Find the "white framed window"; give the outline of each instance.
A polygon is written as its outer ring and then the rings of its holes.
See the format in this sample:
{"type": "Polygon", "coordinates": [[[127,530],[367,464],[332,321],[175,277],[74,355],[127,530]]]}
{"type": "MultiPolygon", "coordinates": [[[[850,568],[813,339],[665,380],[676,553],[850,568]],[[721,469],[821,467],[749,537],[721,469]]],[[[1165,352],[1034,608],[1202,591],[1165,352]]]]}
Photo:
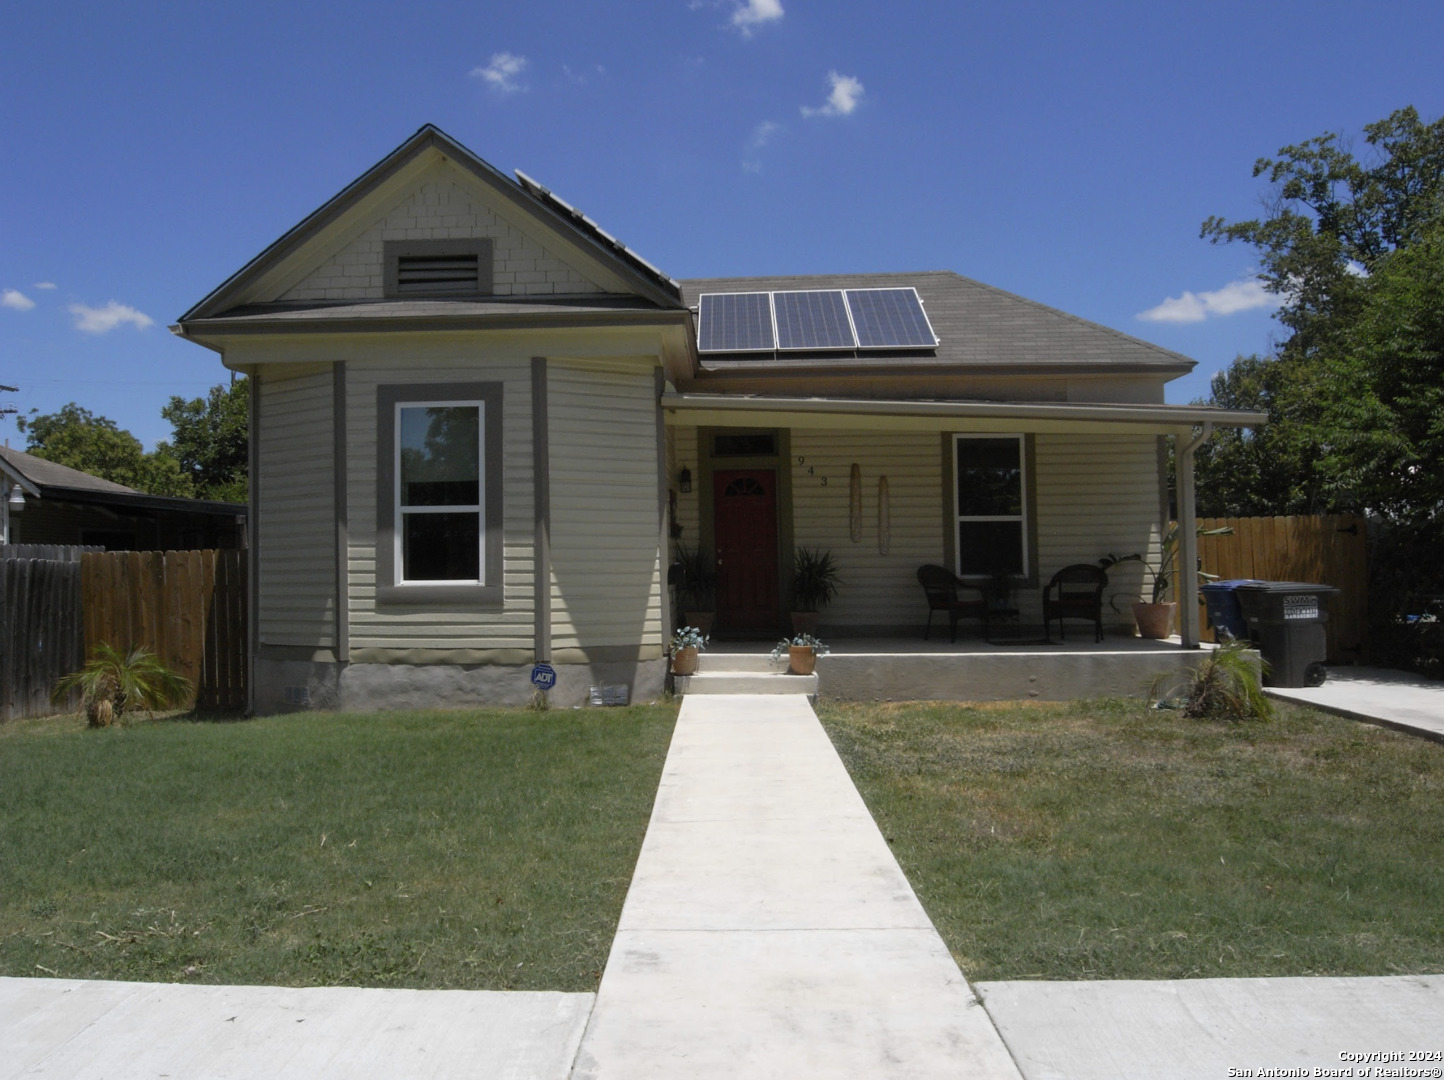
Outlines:
{"type": "Polygon", "coordinates": [[[954,486],[953,490],[955,570],[960,576],[994,576],[1000,574],[1025,578],[1030,571],[1027,458],[1024,435],[960,434],[954,436],[953,459],[954,486]]]}
{"type": "Polygon", "coordinates": [[[461,605],[473,608],[503,608],[502,383],[469,382],[382,385],[377,387],[376,554],[376,602],[380,605],[461,605]]]}
{"type": "Polygon", "coordinates": [[[421,584],[484,585],[486,565],[484,403],[480,401],[400,401],[395,404],[395,478],[394,585],[421,584]]]}

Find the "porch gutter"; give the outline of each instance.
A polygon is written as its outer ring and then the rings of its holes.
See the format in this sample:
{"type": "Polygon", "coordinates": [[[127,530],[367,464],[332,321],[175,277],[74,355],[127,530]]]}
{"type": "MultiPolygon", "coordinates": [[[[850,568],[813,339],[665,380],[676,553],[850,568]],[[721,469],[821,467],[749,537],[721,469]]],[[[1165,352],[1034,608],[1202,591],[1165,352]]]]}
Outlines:
{"type": "Polygon", "coordinates": [[[1180,606],[1180,636],[1183,649],[1199,648],[1201,635],[1199,616],[1197,521],[1195,506],[1194,453],[1212,436],[1213,424],[1204,421],[1200,432],[1179,449],[1177,456],[1178,507],[1179,515],[1179,562],[1177,582],[1180,606]]]}
{"type": "Polygon", "coordinates": [[[1101,425],[1127,430],[1171,434],[1197,426],[1258,427],[1267,422],[1267,413],[1200,406],[1042,402],[998,402],[769,397],[672,392],[662,395],[661,406],[672,418],[685,413],[687,423],[737,424],[748,417],[778,419],[780,415],[790,415],[804,426],[824,426],[828,417],[848,417],[853,419],[875,418],[879,427],[944,426],[959,420],[1017,428],[1022,421],[1031,430],[1093,429],[1101,425]]]}

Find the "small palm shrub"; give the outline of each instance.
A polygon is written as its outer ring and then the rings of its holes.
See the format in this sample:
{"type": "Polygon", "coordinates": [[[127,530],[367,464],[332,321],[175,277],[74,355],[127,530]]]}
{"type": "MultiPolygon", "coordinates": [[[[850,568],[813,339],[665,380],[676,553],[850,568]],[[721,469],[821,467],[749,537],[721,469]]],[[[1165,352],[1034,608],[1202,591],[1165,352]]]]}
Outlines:
{"type": "Polygon", "coordinates": [[[186,700],[192,689],[191,681],[169,669],[156,655],[140,646],[123,655],[110,645],[103,643],[96,647],[85,667],[58,680],[52,699],[58,702],[77,689],[81,692],[83,705],[90,727],[107,727],[129,709],[142,708],[152,712],[156,709],[176,706],[186,700]]]}
{"type": "Polygon", "coordinates": [[[1204,659],[1169,696],[1160,699],[1158,691],[1163,680],[1154,684],[1153,696],[1160,707],[1178,707],[1189,718],[1235,721],[1268,720],[1273,716],[1272,704],[1262,691],[1261,674],[1267,663],[1253,655],[1247,644],[1231,642],[1210,651],[1204,659]]]}

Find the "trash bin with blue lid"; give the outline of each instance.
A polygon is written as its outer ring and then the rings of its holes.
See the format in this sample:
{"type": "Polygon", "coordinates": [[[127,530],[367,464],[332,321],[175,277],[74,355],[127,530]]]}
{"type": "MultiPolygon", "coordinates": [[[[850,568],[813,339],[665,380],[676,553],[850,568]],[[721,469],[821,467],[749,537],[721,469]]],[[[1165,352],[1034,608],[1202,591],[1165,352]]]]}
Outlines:
{"type": "Polygon", "coordinates": [[[1295,688],[1322,685],[1326,679],[1328,598],[1341,590],[1327,585],[1298,582],[1256,582],[1237,586],[1234,591],[1248,625],[1249,634],[1269,668],[1264,675],[1264,685],[1295,688]]]}
{"type": "Polygon", "coordinates": [[[1240,640],[1245,641],[1249,639],[1248,624],[1235,591],[1240,586],[1267,583],[1254,579],[1234,579],[1204,583],[1200,588],[1205,603],[1210,624],[1214,627],[1219,641],[1240,640]]]}

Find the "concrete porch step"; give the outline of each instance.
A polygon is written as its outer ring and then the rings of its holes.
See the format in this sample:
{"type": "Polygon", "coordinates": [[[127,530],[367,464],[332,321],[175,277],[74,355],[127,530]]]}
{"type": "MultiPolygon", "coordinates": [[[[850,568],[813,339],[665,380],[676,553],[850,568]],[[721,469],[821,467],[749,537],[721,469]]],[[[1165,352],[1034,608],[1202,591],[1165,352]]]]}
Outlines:
{"type": "Polygon", "coordinates": [[[698,659],[698,672],[718,673],[725,672],[756,672],[785,674],[789,668],[786,656],[775,661],[771,659],[770,651],[759,648],[748,652],[739,651],[707,650],[700,653],[698,659]]]}
{"type": "Polygon", "coordinates": [[[793,694],[816,695],[818,688],[817,674],[805,676],[772,673],[768,671],[730,671],[704,672],[699,670],[696,675],[675,677],[675,692],[680,695],[765,694],[793,694]]]}

